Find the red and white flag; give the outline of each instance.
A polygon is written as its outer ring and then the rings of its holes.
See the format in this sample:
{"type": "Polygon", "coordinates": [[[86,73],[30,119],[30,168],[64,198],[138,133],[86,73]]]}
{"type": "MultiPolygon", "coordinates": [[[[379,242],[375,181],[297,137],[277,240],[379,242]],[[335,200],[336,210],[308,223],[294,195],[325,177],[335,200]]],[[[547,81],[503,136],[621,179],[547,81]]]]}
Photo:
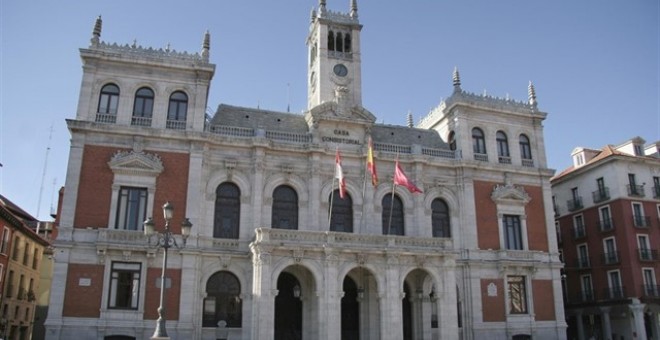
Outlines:
{"type": "Polygon", "coordinates": [[[411,193],[416,193],[414,192],[422,193],[422,190],[417,187],[410,181],[401,168],[399,164],[398,159],[395,164],[394,184],[406,187],[411,193]]]}
{"type": "Polygon", "coordinates": [[[335,178],[338,180],[339,184],[339,188],[340,198],[344,199],[345,197],[345,181],[342,168],[341,161],[341,157],[339,152],[337,148],[336,153],[336,157],[335,161],[336,165],[335,170],[335,178]]]}

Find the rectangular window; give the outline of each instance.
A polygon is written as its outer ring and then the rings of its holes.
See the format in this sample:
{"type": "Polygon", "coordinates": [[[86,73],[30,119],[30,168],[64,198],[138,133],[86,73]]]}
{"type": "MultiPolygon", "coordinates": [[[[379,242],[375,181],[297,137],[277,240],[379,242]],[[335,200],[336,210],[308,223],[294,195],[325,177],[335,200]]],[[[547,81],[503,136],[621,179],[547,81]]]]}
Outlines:
{"type": "Polygon", "coordinates": [[[108,307],[114,309],[138,309],[141,268],[141,263],[135,263],[113,262],[111,269],[110,292],[109,296],[108,307]]]}
{"type": "Polygon", "coordinates": [[[509,308],[511,314],[528,314],[527,298],[526,285],[525,280],[525,276],[508,276],[507,278],[509,298],[509,308]]]}
{"type": "Polygon", "coordinates": [[[584,225],[583,216],[584,215],[577,215],[573,217],[574,221],[574,234],[576,239],[582,238],[586,236],[586,230],[584,225]]]}
{"type": "Polygon", "coordinates": [[[35,247],[33,256],[32,267],[34,270],[38,269],[40,253],[38,248],[35,247]]]}
{"type": "Polygon", "coordinates": [[[642,234],[638,234],[637,237],[638,242],[639,256],[640,260],[644,260],[646,261],[653,260],[653,254],[651,248],[650,250],[648,235],[642,234]]]}
{"type": "Polygon", "coordinates": [[[580,244],[582,245],[578,245],[578,261],[577,266],[580,268],[586,268],[590,267],[590,263],[589,258],[587,245],[585,244],[580,244]]]}
{"type": "Polygon", "coordinates": [[[601,231],[609,231],[613,229],[614,227],[612,221],[611,214],[609,206],[606,206],[599,208],[599,218],[600,216],[599,225],[601,231]]]}
{"type": "Polygon", "coordinates": [[[520,217],[516,215],[504,215],[504,220],[503,222],[505,230],[504,231],[505,237],[506,249],[513,250],[523,250],[522,234],[522,230],[520,222],[520,217]]]}
{"type": "Polygon", "coordinates": [[[571,196],[574,201],[580,200],[579,199],[579,194],[578,189],[579,188],[575,187],[571,189],[571,196]]]}
{"type": "Polygon", "coordinates": [[[654,176],[653,179],[653,193],[654,193],[653,197],[656,198],[660,198],[660,177],[656,176],[654,176]]]}
{"type": "Polygon", "coordinates": [[[121,187],[119,194],[118,210],[117,212],[116,229],[132,230],[142,230],[142,225],[146,218],[147,198],[147,188],[125,187],[121,187]]]}
{"type": "Polygon", "coordinates": [[[12,246],[12,258],[14,261],[18,261],[18,258],[20,250],[20,239],[17,235],[17,237],[15,237],[12,246]]]}
{"type": "Polygon", "coordinates": [[[649,222],[650,224],[649,218],[644,215],[644,212],[643,207],[641,203],[633,202],[635,203],[632,203],[633,214],[634,224],[635,227],[642,227],[640,228],[648,227],[649,222]]]}
{"type": "Polygon", "coordinates": [[[589,301],[593,301],[594,297],[593,293],[592,278],[590,274],[586,274],[588,275],[582,275],[581,278],[581,293],[582,301],[585,302],[589,301]]]}
{"type": "Polygon", "coordinates": [[[618,270],[608,271],[609,299],[616,299],[623,298],[623,288],[621,284],[620,273],[618,270]]]}
{"type": "Polygon", "coordinates": [[[603,240],[604,254],[604,263],[607,264],[614,264],[619,262],[618,259],[618,254],[616,250],[616,246],[614,236],[603,240]]]}
{"type": "Polygon", "coordinates": [[[14,284],[14,271],[9,269],[7,282],[6,288],[5,297],[11,297],[13,296],[14,284]]]}
{"type": "Polygon", "coordinates": [[[10,231],[7,227],[4,227],[3,230],[1,242],[0,247],[0,253],[5,254],[7,254],[8,249],[9,245],[10,231]]]}
{"type": "Polygon", "coordinates": [[[643,268],[644,292],[646,296],[655,297],[660,297],[660,287],[656,283],[654,269],[652,268],[643,268]]]}
{"type": "Polygon", "coordinates": [[[27,266],[29,262],[30,248],[30,244],[26,241],[23,254],[23,265],[27,266]]]}

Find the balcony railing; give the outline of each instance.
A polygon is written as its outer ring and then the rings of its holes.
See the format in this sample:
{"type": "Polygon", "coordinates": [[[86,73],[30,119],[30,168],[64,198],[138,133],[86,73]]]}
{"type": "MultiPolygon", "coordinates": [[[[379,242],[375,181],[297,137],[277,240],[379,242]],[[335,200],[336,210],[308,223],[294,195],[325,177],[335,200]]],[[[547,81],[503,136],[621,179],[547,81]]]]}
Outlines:
{"type": "Polygon", "coordinates": [[[498,159],[499,163],[504,164],[511,164],[511,157],[505,156],[498,156],[498,159]]]}
{"type": "Polygon", "coordinates": [[[638,253],[640,261],[656,261],[660,258],[658,256],[658,252],[656,249],[642,248],[638,248],[638,253]]]}
{"type": "Polygon", "coordinates": [[[150,117],[145,117],[133,116],[131,121],[131,125],[138,126],[151,126],[152,122],[152,118],[150,117]]]}
{"type": "Polygon", "coordinates": [[[609,199],[610,198],[609,189],[607,186],[596,191],[593,191],[592,194],[593,202],[595,203],[599,203],[609,199]]]}
{"type": "Polygon", "coordinates": [[[98,113],[97,112],[95,121],[99,123],[107,123],[112,124],[116,123],[117,114],[116,116],[116,114],[98,113]]]}
{"type": "Polygon", "coordinates": [[[607,252],[602,254],[601,257],[602,263],[605,265],[611,265],[620,263],[619,251],[614,251],[612,252],[607,252]]]}
{"type": "Polygon", "coordinates": [[[166,127],[167,129],[184,130],[186,129],[186,121],[184,120],[167,120],[166,123],[166,127]]]}
{"type": "Polygon", "coordinates": [[[653,196],[654,198],[659,199],[660,197],[660,185],[654,185],[653,190],[653,196]]]}
{"type": "Polygon", "coordinates": [[[656,298],[660,298],[660,285],[648,285],[644,284],[646,285],[642,285],[642,290],[644,298],[645,297],[656,298]]]}
{"type": "Polygon", "coordinates": [[[575,264],[576,262],[576,267],[580,269],[586,269],[591,267],[590,262],[590,257],[585,257],[581,258],[577,258],[575,264]]]}
{"type": "Polygon", "coordinates": [[[534,163],[533,159],[522,159],[522,166],[525,167],[534,167],[534,163]]]}
{"type": "Polygon", "coordinates": [[[631,184],[627,185],[628,196],[635,197],[644,197],[645,195],[644,191],[644,187],[640,185],[629,185],[631,184]]]}
{"type": "Polygon", "coordinates": [[[580,197],[576,197],[567,201],[567,206],[569,211],[575,211],[583,208],[582,199],[581,195],[580,197]]]}
{"type": "Polygon", "coordinates": [[[574,233],[573,235],[575,240],[580,239],[586,237],[586,231],[585,226],[581,224],[578,224],[574,226],[574,233]]]}
{"type": "Polygon", "coordinates": [[[635,227],[640,228],[649,228],[650,226],[650,216],[636,215],[634,216],[633,217],[633,223],[635,227]]]}
{"type": "Polygon", "coordinates": [[[475,153],[474,155],[474,159],[478,161],[488,162],[488,156],[487,154],[475,153]]]}
{"type": "Polygon", "coordinates": [[[626,295],[624,286],[615,286],[617,287],[612,287],[604,289],[604,298],[608,300],[615,300],[624,299],[626,295]]]}
{"type": "Polygon", "coordinates": [[[595,292],[592,290],[583,290],[579,292],[579,293],[576,297],[576,302],[583,303],[592,302],[596,300],[595,297],[595,292]]]}
{"type": "Polygon", "coordinates": [[[614,228],[614,224],[612,219],[610,218],[602,220],[601,219],[598,223],[599,229],[601,232],[608,232],[613,230],[614,228]]]}

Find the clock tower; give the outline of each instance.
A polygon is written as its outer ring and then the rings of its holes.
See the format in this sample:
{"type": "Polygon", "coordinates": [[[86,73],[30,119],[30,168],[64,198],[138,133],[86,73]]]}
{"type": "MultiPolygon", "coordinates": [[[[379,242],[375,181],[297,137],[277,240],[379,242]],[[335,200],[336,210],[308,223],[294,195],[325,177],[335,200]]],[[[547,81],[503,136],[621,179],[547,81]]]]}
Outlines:
{"type": "Polygon", "coordinates": [[[343,106],[354,107],[362,107],[361,92],[361,69],[360,32],[362,28],[358,20],[357,0],[351,0],[349,13],[334,12],[327,9],[325,0],[320,0],[318,9],[312,11],[311,17],[310,32],[307,39],[307,44],[309,53],[308,66],[308,109],[311,109],[325,102],[335,101],[343,106]]]}

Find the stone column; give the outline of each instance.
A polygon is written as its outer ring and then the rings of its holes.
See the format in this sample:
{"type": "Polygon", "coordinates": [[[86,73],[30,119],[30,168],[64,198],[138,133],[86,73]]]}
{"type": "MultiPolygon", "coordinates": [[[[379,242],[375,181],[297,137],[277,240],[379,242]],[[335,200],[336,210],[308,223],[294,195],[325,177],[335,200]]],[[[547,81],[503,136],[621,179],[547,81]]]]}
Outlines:
{"type": "MultiPolygon", "coordinates": [[[[253,183],[251,196],[252,202],[245,202],[252,205],[250,208],[252,208],[251,218],[252,228],[246,228],[246,232],[241,232],[241,239],[249,239],[254,235],[253,230],[262,227],[262,214],[264,177],[265,161],[264,150],[260,148],[255,148],[254,154],[253,183]]],[[[243,201],[241,201],[241,208],[243,208],[243,201]]]]}
{"type": "Polygon", "coordinates": [[[602,328],[602,333],[604,340],[613,340],[612,337],[611,327],[610,316],[610,312],[611,308],[609,307],[601,307],[600,310],[601,310],[602,328]]]}
{"type": "Polygon", "coordinates": [[[402,312],[403,287],[399,283],[398,260],[398,256],[393,254],[387,254],[387,265],[384,271],[385,279],[385,285],[379,293],[380,301],[381,327],[381,340],[398,340],[403,339],[402,312]]]}
{"type": "Polygon", "coordinates": [[[653,340],[654,339],[660,339],[660,313],[654,312],[650,312],[651,327],[653,340]]]}
{"type": "Polygon", "coordinates": [[[639,299],[632,298],[632,304],[628,305],[634,319],[634,327],[633,332],[636,332],[637,336],[636,336],[635,340],[647,340],[647,337],[644,322],[644,309],[645,305],[640,303],[639,299]]]}
{"type": "Polygon", "coordinates": [[[343,279],[338,277],[338,271],[337,267],[339,258],[334,254],[326,251],[325,258],[325,272],[326,278],[321,296],[321,302],[319,305],[319,339],[337,340],[341,339],[341,300],[344,294],[342,287],[343,279]]]}
{"type": "Polygon", "coordinates": [[[578,336],[578,340],[585,340],[585,335],[583,322],[582,317],[582,312],[577,312],[576,315],[576,320],[578,336]]]}
{"type": "Polygon", "coordinates": [[[194,338],[193,334],[200,333],[202,316],[201,314],[202,306],[202,301],[200,291],[200,279],[199,275],[200,271],[197,263],[198,255],[188,253],[184,250],[181,254],[182,259],[181,268],[181,286],[179,294],[180,295],[179,318],[176,331],[179,337],[187,337],[194,338]]]}
{"type": "Polygon", "coordinates": [[[273,287],[271,280],[271,254],[263,249],[252,249],[253,263],[253,312],[252,323],[253,339],[260,340],[266,340],[273,339],[274,333],[274,322],[276,287],[273,287]]]}
{"type": "Polygon", "coordinates": [[[457,305],[455,267],[455,260],[453,259],[445,259],[442,269],[443,270],[442,275],[443,280],[441,292],[437,302],[439,323],[440,339],[454,339],[458,340],[458,324],[457,305]]]}
{"type": "Polygon", "coordinates": [[[319,176],[321,169],[319,155],[315,153],[310,158],[309,163],[311,177],[309,181],[308,197],[310,197],[308,207],[308,226],[304,226],[309,230],[313,230],[322,231],[327,229],[327,211],[321,211],[321,206],[320,201],[326,198],[316,199],[310,199],[313,197],[317,197],[321,191],[321,180],[319,176]]]}

